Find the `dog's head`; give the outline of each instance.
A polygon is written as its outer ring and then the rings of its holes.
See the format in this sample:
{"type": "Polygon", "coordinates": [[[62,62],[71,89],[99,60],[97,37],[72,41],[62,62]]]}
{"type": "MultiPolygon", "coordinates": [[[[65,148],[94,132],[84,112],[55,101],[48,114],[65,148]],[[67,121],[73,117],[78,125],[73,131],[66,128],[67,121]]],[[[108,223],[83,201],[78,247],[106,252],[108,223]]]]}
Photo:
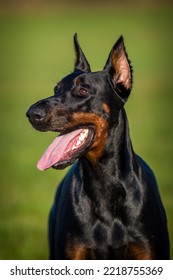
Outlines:
{"type": "Polygon", "coordinates": [[[91,72],[90,66],[79,44],[76,33],[74,39],[75,52],[76,56],[74,72],[62,79],[54,88],[54,95],[38,102],[31,106],[27,112],[27,117],[35,129],[42,131],[53,131],[60,132],[60,134],[47,149],[40,160],[37,165],[40,170],[44,170],[53,167],[58,169],[63,168],[71,164],[78,158],[84,155],[93,163],[97,161],[102,155],[108,134],[108,129],[117,123],[117,117],[119,112],[125,103],[130,93],[132,86],[132,68],[125,49],[122,35],[118,40],[113,47],[110,53],[105,66],[102,71],[95,72],[91,72]]]}

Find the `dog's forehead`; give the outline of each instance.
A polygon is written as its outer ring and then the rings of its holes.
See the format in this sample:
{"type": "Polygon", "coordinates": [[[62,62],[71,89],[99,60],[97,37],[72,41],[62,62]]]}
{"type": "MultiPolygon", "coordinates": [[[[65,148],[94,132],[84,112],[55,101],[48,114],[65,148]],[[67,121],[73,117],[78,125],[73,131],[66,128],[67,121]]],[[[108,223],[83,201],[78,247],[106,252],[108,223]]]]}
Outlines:
{"type": "Polygon", "coordinates": [[[83,83],[92,84],[90,85],[94,84],[97,84],[98,82],[103,80],[104,82],[106,74],[106,73],[103,72],[105,71],[96,71],[98,72],[94,72],[84,73],[80,74],[75,80],[78,82],[76,83],[81,83],[79,82],[83,83]]]}
{"type": "Polygon", "coordinates": [[[63,78],[61,81],[62,84],[74,82],[78,84],[81,83],[91,83],[96,82],[100,80],[104,80],[105,76],[105,75],[104,71],[90,72],[86,72],[76,71],[72,73],[63,78]]]}
{"type": "Polygon", "coordinates": [[[68,83],[74,81],[76,77],[80,76],[83,72],[79,71],[76,71],[68,75],[63,78],[62,77],[61,83],[68,83]]]}

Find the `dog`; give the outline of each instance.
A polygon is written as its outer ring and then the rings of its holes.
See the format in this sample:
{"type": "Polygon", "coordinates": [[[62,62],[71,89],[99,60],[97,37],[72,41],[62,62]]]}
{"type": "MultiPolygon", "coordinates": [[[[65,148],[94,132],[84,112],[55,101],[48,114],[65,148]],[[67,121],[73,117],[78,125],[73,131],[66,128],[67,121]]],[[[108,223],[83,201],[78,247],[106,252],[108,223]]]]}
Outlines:
{"type": "Polygon", "coordinates": [[[169,241],[166,214],[159,193],[155,177],[152,171],[145,161],[134,152],[130,138],[128,121],[124,107],[132,88],[132,67],[125,48],[123,36],[118,39],[111,50],[105,65],[102,71],[91,72],[90,66],[81,48],[76,33],[74,37],[75,57],[74,71],[59,82],[54,89],[54,95],[38,102],[31,106],[27,112],[27,116],[33,127],[40,131],[48,131],[61,132],[47,149],[37,164],[38,169],[42,171],[52,167],[56,169],[62,169],[68,166],[72,166],[58,188],[53,206],[50,213],[49,224],[50,259],[72,260],[101,259],[109,259],[122,260],[131,259],[136,260],[169,259],[169,241]]]}

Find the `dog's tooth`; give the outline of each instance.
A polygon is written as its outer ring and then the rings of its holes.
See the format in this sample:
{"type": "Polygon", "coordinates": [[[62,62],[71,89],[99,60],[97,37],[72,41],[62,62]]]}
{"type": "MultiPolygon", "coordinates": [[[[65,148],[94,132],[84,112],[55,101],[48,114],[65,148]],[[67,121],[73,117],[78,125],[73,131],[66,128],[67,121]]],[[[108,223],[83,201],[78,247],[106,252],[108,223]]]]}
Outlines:
{"type": "Polygon", "coordinates": [[[80,134],[78,141],[79,139],[79,141],[83,141],[85,139],[84,135],[80,134]]]}
{"type": "Polygon", "coordinates": [[[83,138],[81,134],[78,139],[80,141],[82,141],[83,138]]]}
{"type": "Polygon", "coordinates": [[[84,129],[82,133],[81,133],[79,137],[79,141],[83,141],[87,136],[88,134],[88,130],[86,129],[84,129]]]}
{"type": "Polygon", "coordinates": [[[79,147],[86,138],[88,134],[88,129],[84,129],[81,134],[80,134],[78,139],[76,143],[74,144],[76,145],[72,145],[74,146],[70,149],[73,151],[78,148],[78,145],[79,147]]]}
{"type": "Polygon", "coordinates": [[[72,150],[74,150],[78,148],[75,144],[71,149],[72,150]]]}
{"type": "Polygon", "coordinates": [[[86,130],[84,135],[86,138],[88,134],[88,130],[86,130]]]}
{"type": "Polygon", "coordinates": [[[81,141],[79,141],[79,138],[76,144],[77,146],[81,144],[81,141]]]}

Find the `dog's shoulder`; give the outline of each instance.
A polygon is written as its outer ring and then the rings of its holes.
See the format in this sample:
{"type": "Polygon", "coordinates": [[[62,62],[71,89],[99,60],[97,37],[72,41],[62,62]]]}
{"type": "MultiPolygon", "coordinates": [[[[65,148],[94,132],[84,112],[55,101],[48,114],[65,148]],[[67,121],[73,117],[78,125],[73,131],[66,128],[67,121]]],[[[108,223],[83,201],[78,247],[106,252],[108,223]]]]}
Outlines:
{"type": "Polygon", "coordinates": [[[157,188],[155,189],[159,188],[157,186],[157,182],[153,171],[143,158],[138,155],[136,155],[136,160],[137,158],[138,163],[140,166],[142,170],[145,177],[145,179],[153,185],[153,188],[157,188]]]}

